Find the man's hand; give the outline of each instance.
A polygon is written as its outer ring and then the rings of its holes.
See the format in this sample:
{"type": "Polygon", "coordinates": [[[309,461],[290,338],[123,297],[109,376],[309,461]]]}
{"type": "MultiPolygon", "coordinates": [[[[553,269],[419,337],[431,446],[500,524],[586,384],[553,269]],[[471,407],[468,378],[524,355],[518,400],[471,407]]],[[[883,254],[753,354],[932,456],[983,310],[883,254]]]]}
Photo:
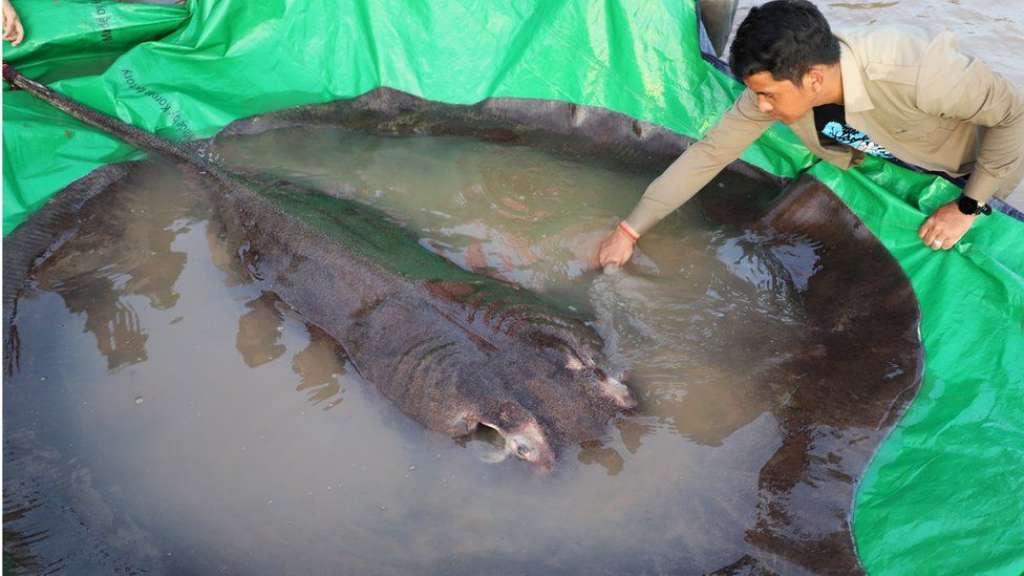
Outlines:
{"type": "Polygon", "coordinates": [[[601,243],[598,250],[597,259],[598,264],[602,267],[611,265],[620,266],[626,263],[631,257],[635,248],[636,240],[625,231],[620,225],[615,228],[601,243]]]}
{"type": "Polygon", "coordinates": [[[14,47],[21,43],[25,35],[23,27],[19,17],[9,0],[3,0],[2,16],[3,34],[3,39],[11,42],[14,47]]]}
{"type": "Polygon", "coordinates": [[[977,216],[964,214],[959,209],[956,200],[940,207],[926,220],[919,230],[919,236],[925,244],[934,250],[942,249],[947,250],[954,246],[970,228],[977,216]]]}

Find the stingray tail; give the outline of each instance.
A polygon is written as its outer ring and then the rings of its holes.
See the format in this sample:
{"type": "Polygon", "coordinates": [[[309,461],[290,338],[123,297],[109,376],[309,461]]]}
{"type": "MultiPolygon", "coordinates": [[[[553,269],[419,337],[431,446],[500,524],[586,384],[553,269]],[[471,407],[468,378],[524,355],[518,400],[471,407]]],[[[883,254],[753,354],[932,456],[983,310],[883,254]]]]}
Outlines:
{"type": "Polygon", "coordinates": [[[201,156],[180,145],[128,124],[118,119],[75,101],[39,83],[24,76],[11,66],[4,62],[2,73],[3,79],[14,88],[23,90],[61,110],[84,123],[99,129],[143,150],[160,154],[182,162],[186,162],[211,171],[214,167],[201,156]]]}

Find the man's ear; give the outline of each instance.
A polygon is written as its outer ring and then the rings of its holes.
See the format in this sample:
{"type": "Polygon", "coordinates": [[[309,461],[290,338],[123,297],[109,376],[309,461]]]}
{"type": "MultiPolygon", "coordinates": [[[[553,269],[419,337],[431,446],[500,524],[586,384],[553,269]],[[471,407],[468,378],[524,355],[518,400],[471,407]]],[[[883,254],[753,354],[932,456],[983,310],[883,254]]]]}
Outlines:
{"type": "Polygon", "coordinates": [[[823,68],[817,64],[809,68],[804,77],[804,84],[810,87],[812,91],[816,93],[821,91],[823,89],[825,76],[823,68]]]}

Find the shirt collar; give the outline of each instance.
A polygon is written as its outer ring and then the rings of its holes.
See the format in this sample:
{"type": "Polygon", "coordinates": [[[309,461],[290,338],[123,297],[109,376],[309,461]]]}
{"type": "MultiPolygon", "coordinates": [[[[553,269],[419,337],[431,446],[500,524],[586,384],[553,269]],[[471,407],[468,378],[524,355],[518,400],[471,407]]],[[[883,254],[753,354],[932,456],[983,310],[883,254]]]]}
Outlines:
{"type": "Polygon", "coordinates": [[[842,80],[844,107],[846,112],[857,113],[873,109],[874,105],[867,92],[863,79],[860,65],[847,41],[838,35],[836,35],[839,40],[841,50],[840,65],[842,80]]]}

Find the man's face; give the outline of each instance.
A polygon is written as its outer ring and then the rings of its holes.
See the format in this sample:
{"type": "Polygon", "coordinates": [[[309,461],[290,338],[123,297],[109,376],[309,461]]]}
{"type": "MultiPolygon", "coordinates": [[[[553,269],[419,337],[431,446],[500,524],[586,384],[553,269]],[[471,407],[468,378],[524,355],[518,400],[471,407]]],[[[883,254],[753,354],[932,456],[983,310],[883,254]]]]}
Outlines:
{"type": "Polygon", "coordinates": [[[803,79],[802,86],[797,86],[790,80],[776,80],[770,72],[764,71],[749,75],[744,81],[747,87],[757,94],[759,109],[784,124],[792,124],[812,109],[818,91],[815,84],[819,80],[808,73],[803,79]]]}

